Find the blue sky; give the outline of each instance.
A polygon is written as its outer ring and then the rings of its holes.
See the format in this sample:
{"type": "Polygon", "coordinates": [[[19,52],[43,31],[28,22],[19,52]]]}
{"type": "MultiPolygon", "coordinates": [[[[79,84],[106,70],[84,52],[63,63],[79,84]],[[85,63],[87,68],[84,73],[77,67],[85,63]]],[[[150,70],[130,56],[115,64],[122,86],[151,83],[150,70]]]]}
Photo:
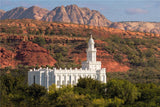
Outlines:
{"type": "Polygon", "coordinates": [[[17,7],[23,6],[24,7],[30,7],[34,5],[38,6],[42,8],[46,8],[49,10],[51,10],[58,6],[64,5],[64,6],[72,4],[75,4],[79,6],[80,7],[88,7],[88,8],[100,11],[105,17],[111,21],[115,22],[120,21],[143,21],[156,22],[160,22],[160,0],[0,0],[0,9],[2,9],[6,11],[14,8],[17,7]]]}

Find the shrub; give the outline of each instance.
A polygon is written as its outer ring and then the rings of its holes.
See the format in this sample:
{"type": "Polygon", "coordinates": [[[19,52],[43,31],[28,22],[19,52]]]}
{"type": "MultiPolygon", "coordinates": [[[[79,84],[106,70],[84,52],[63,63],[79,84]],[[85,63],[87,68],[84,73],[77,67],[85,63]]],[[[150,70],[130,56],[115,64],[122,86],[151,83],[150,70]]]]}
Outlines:
{"type": "Polygon", "coordinates": [[[38,37],[34,39],[33,42],[34,43],[39,44],[37,45],[42,46],[46,44],[45,38],[41,37],[38,37]]]}

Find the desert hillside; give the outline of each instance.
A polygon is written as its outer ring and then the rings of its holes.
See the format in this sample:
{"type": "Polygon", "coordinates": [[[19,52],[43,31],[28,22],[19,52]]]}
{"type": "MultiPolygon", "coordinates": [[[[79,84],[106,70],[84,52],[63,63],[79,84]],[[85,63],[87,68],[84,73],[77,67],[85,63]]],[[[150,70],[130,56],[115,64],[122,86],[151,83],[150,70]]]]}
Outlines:
{"type": "Polygon", "coordinates": [[[11,66],[9,67],[15,68],[21,66],[53,66],[58,68],[63,67],[61,68],[80,67],[82,61],[86,60],[86,54],[87,42],[91,33],[95,40],[95,45],[98,51],[97,54],[97,60],[102,61],[102,67],[106,68],[107,72],[125,72],[129,70],[134,70],[138,68],[144,69],[148,67],[153,68],[156,70],[159,65],[160,53],[159,43],[160,43],[158,34],[147,33],[126,31],[112,28],[83,25],[76,24],[58,23],[44,21],[40,21],[28,19],[17,20],[9,20],[5,20],[1,21],[0,30],[1,34],[0,35],[0,55],[1,59],[0,66],[2,68],[11,66]]]}

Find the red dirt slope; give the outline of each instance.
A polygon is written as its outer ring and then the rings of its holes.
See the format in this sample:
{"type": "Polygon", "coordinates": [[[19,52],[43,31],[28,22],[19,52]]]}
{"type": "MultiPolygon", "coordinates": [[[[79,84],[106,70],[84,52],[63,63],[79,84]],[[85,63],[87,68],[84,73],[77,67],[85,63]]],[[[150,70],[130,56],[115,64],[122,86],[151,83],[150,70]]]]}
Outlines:
{"type": "Polygon", "coordinates": [[[16,54],[9,50],[7,50],[4,48],[0,47],[0,67],[2,68],[8,66],[13,66],[17,65],[16,61],[12,59],[16,56],[16,54]]]}
{"type": "Polygon", "coordinates": [[[52,66],[54,65],[56,61],[50,56],[46,49],[43,48],[36,44],[31,42],[27,42],[23,41],[24,42],[21,42],[17,48],[17,52],[16,59],[23,61],[21,63],[24,65],[28,65],[32,66],[30,65],[34,66],[38,64],[39,66],[44,65],[52,65],[52,66]]]}
{"type": "Polygon", "coordinates": [[[40,66],[42,65],[46,66],[44,65],[49,65],[53,66],[55,63],[56,62],[55,59],[53,59],[47,51],[47,50],[34,43],[26,41],[21,41],[23,42],[19,42],[21,43],[16,47],[15,52],[9,51],[11,50],[6,50],[5,48],[1,48],[0,46],[0,67],[2,68],[6,67],[11,66],[14,68],[15,67],[19,64],[27,65],[32,66],[36,66],[36,65],[40,66]]]}

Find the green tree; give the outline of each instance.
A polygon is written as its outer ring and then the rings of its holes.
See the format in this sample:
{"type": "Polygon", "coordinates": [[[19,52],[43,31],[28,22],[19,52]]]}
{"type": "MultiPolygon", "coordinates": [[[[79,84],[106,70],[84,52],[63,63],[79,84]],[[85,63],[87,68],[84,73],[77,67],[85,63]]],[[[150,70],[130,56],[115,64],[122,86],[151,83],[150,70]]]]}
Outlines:
{"type": "Polygon", "coordinates": [[[138,99],[139,94],[138,90],[135,85],[129,82],[130,81],[121,80],[117,80],[113,79],[109,81],[108,80],[107,87],[107,94],[108,98],[114,98],[116,97],[121,99],[124,100],[125,103],[134,103],[135,100],[138,99]]]}
{"type": "Polygon", "coordinates": [[[89,106],[91,103],[92,102],[88,99],[90,98],[84,95],[82,95],[76,94],[71,91],[72,92],[67,92],[62,94],[62,95],[57,98],[57,106],[66,107],[76,107],[89,106]]]}
{"type": "Polygon", "coordinates": [[[79,79],[77,84],[74,89],[76,89],[74,90],[80,94],[84,94],[84,95],[88,94],[91,95],[92,98],[99,98],[105,96],[105,84],[104,84],[97,80],[95,80],[89,77],[90,78],[81,78],[79,79]]]}
{"type": "Polygon", "coordinates": [[[49,92],[47,93],[51,94],[54,94],[57,89],[56,86],[56,84],[53,84],[49,86],[49,92]]]}
{"type": "Polygon", "coordinates": [[[45,99],[43,98],[45,94],[46,96],[47,92],[47,89],[46,91],[45,87],[35,84],[33,84],[27,88],[25,94],[26,92],[26,96],[29,98],[27,98],[27,102],[31,105],[39,105],[43,103],[45,99]]]}
{"type": "Polygon", "coordinates": [[[104,98],[101,98],[97,99],[93,99],[92,104],[94,107],[103,107],[107,106],[106,102],[104,98]]]}
{"type": "Polygon", "coordinates": [[[123,103],[124,105],[124,100],[120,99],[121,98],[113,97],[115,98],[107,99],[106,102],[106,106],[109,107],[120,107],[123,103]]]}

